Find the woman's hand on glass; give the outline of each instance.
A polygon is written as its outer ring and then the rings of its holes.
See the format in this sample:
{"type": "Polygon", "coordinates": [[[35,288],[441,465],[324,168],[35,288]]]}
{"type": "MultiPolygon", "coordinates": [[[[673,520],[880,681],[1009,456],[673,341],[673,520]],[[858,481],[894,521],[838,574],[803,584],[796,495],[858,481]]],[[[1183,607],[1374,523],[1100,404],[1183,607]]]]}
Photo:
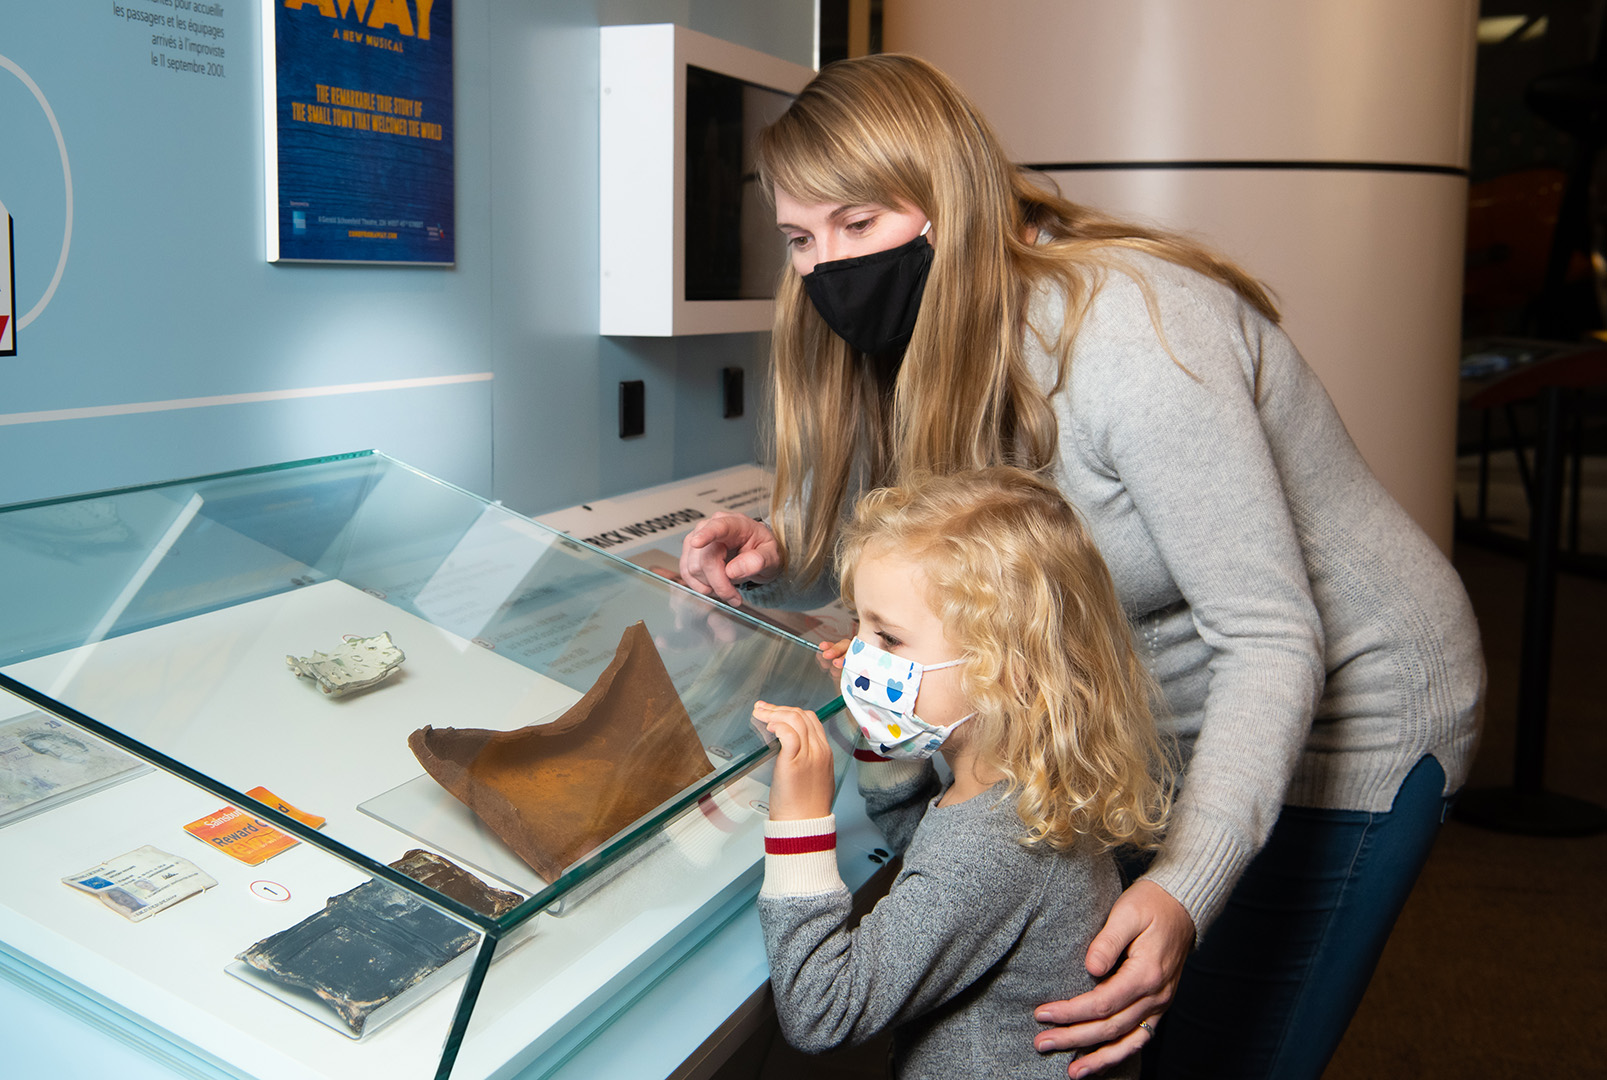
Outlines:
{"type": "Polygon", "coordinates": [[[767,525],[745,515],[721,511],[704,521],[684,538],[680,562],[680,576],[683,584],[704,595],[712,595],[734,606],[740,606],[741,598],[735,583],[749,581],[763,583],[773,580],[781,571],[781,555],[774,535],[767,525]]]}
{"type": "Polygon", "coordinates": [[[1196,925],[1184,907],[1160,886],[1141,878],[1120,895],[1104,927],[1089,945],[1086,962],[1089,973],[1101,981],[1097,987],[1072,999],[1040,1005],[1034,1016],[1039,1022],[1061,1025],[1041,1032],[1033,1040],[1038,1051],[1081,1049],[1086,1051],[1069,1066],[1068,1075],[1074,1078],[1090,1075],[1136,1054],[1149,1040],[1176,990],[1184,964],[1195,944],[1196,925]]]}

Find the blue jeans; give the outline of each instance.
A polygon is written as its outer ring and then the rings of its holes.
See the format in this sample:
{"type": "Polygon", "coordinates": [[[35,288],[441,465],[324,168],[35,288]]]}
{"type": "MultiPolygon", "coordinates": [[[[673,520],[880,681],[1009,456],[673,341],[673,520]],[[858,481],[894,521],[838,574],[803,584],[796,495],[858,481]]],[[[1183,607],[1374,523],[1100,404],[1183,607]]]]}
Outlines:
{"type": "Polygon", "coordinates": [[[1427,755],[1406,776],[1388,813],[1376,813],[1284,807],[1264,849],[1256,856],[1186,966],[1175,999],[1156,1027],[1156,1036],[1142,1055],[1145,1080],[1193,1077],[1273,1078],[1286,1080],[1319,1079],[1363,995],[1395,921],[1423,865],[1448,808],[1442,767],[1427,755]]]}

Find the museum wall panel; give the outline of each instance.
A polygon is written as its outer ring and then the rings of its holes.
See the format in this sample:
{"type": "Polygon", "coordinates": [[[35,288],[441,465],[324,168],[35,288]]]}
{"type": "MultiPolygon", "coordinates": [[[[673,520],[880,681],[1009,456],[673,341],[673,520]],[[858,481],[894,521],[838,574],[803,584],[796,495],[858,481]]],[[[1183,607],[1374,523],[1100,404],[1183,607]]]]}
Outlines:
{"type": "Polygon", "coordinates": [[[720,419],[719,367],[744,364],[751,396],[763,382],[766,334],[713,342],[601,342],[596,334],[598,26],[606,22],[673,22],[808,64],[813,44],[813,3],[801,0],[753,6],[730,0],[551,0],[513,5],[457,0],[455,7],[456,268],[271,265],[264,261],[260,25],[256,5],[223,5],[221,76],[157,67],[152,25],[128,13],[155,11],[152,0],[133,0],[66,20],[51,6],[10,5],[0,53],[0,200],[14,217],[18,355],[0,359],[0,504],[373,446],[523,511],[536,512],[752,459],[756,401],[741,420],[720,419]],[[618,381],[649,380],[647,437],[620,441],[613,413],[618,381]]]}

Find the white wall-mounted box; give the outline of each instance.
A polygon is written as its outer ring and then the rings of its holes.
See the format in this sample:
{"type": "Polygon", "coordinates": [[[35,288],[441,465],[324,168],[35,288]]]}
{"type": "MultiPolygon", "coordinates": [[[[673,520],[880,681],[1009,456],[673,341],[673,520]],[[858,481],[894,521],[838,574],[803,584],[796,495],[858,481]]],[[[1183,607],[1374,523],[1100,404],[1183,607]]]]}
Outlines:
{"type": "Polygon", "coordinates": [[[601,31],[600,178],[600,333],[606,335],[664,336],[769,330],[772,324],[774,278],[784,259],[784,245],[751,178],[751,135],[779,114],[816,73],[811,69],[671,24],[603,27],[601,31]],[[688,154],[689,124],[700,136],[698,154],[688,154]]]}

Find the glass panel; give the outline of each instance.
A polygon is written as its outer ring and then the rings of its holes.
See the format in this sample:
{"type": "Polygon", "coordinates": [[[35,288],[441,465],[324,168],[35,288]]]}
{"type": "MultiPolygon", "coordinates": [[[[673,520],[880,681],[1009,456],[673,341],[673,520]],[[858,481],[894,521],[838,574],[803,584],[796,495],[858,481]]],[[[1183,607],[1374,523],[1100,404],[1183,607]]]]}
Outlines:
{"type": "MultiPolygon", "coordinates": [[[[441,900],[441,906],[503,938],[485,984],[488,1008],[462,1051],[494,1072],[496,1055],[536,1037],[566,993],[537,994],[573,962],[592,973],[593,991],[634,974],[642,949],[657,955],[695,920],[757,881],[766,788],[752,774],[768,748],[748,719],[755,698],[820,707],[836,694],[811,645],[383,456],[366,453],[0,509],[0,592],[12,599],[0,635],[0,683],[203,789],[214,802],[194,817],[232,805],[245,813],[216,823],[215,845],[232,824],[268,826],[308,842],[274,860],[288,869],[318,846],[349,871],[441,900]],[[518,903],[511,910],[476,917],[454,901],[456,885],[434,894],[388,866],[415,847],[442,857],[518,903]],[[373,686],[326,694],[315,680],[371,679],[349,656],[332,666],[319,657],[349,645],[368,661],[387,658],[384,634],[406,660],[373,686]]],[[[149,825],[209,856],[197,841],[174,832],[195,819],[164,815],[149,825]]],[[[228,842],[257,842],[252,830],[228,842]]]]}
{"type": "Polygon", "coordinates": [[[167,772],[144,767],[86,731],[0,691],[0,805],[16,803],[21,779],[49,778],[55,799],[42,812],[0,820],[0,859],[11,870],[0,878],[0,938],[31,959],[126,1010],[164,1025],[183,1041],[251,1076],[382,1076],[423,1080],[436,1076],[468,971],[486,936],[481,928],[431,900],[429,890],[401,888],[310,844],[298,843],[253,866],[182,828],[226,809],[214,794],[167,772]],[[43,728],[55,735],[60,745],[37,751],[51,766],[17,764],[16,732],[43,728]],[[135,767],[114,783],[72,784],[70,769],[98,770],[94,763],[107,754],[135,767]]]}

